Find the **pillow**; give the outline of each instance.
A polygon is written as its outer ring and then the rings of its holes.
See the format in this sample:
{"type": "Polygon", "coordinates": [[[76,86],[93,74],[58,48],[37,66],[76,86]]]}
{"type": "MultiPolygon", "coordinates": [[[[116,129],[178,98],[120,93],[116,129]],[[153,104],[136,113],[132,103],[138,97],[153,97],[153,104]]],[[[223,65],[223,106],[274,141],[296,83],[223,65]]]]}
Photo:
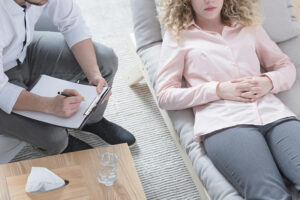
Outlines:
{"type": "Polygon", "coordinates": [[[265,18],[264,21],[264,28],[271,38],[273,40],[278,43],[278,42],[282,42],[290,39],[300,34],[300,25],[297,21],[293,7],[293,3],[292,0],[262,0],[263,14],[265,18]]]}
{"type": "Polygon", "coordinates": [[[143,48],[145,48],[157,42],[161,42],[162,40],[160,25],[157,16],[156,8],[154,0],[131,0],[131,6],[133,19],[134,29],[137,45],[137,49],[138,51],[143,48]]]}

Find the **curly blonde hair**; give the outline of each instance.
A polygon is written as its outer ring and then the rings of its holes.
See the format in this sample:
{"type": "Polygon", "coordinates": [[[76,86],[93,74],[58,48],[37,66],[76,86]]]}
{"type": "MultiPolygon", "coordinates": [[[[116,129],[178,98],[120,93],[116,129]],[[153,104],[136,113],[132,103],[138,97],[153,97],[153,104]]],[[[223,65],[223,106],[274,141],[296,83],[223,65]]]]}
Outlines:
{"type": "MultiPolygon", "coordinates": [[[[187,29],[188,25],[194,18],[194,12],[192,7],[191,0],[160,0],[159,4],[158,9],[159,16],[158,17],[165,29],[169,31],[175,38],[180,39],[180,31],[187,29]]],[[[260,7],[260,0],[225,0],[221,12],[221,17],[223,24],[230,25],[235,21],[236,21],[246,26],[253,26],[257,25],[261,22],[260,7]]]]}

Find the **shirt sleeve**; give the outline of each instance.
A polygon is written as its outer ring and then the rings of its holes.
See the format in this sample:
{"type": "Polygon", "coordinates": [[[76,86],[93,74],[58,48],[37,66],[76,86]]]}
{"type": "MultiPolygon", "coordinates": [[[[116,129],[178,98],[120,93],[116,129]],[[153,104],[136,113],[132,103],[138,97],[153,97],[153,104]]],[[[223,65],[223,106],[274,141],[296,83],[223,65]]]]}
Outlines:
{"type": "Polygon", "coordinates": [[[10,83],[8,82],[8,78],[4,72],[3,67],[3,48],[1,44],[0,43],[0,109],[9,114],[10,114],[21,92],[24,88],[18,86],[10,83]]]}
{"type": "Polygon", "coordinates": [[[156,92],[159,106],[164,109],[171,110],[178,110],[192,107],[208,103],[208,102],[215,101],[220,99],[216,93],[216,89],[218,82],[209,82],[200,84],[196,86],[186,88],[182,88],[182,82],[184,74],[183,75],[185,64],[185,56],[186,52],[171,35],[167,32],[165,35],[164,40],[162,46],[161,54],[157,76],[156,83],[156,92]]]}
{"type": "Polygon", "coordinates": [[[270,92],[275,94],[280,92],[286,90],[290,89],[295,81],[296,77],[296,68],[291,62],[287,55],[282,52],[275,42],[271,40],[263,28],[260,25],[256,30],[256,52],[258,56],[260,62],[262,66],[267,72],[263,73],[270,78],[273,84],[273,88],[270,92]]]}
{"type": "Polygon", "coordinates": [[[81,12],[78,6],[75,2],[74,0],[49,0],[47,5],[45,7],[45,11],[51,20],[52,20],[53,24],[57,26],[59,31],[63,34],[65,39],[67,43],[70,48],[77,43],[86,39],[91,38],[91,33],[84,20],[81,14],[81,12]]]}

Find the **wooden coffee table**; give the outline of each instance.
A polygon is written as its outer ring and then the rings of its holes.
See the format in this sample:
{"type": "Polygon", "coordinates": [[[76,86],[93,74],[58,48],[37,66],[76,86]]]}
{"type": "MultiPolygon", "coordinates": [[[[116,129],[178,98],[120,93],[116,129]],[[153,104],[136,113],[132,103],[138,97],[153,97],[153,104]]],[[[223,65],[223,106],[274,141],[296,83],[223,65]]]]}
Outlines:
{"type": "MultiPolygon", "coordinates": [[[[36,200],[64,200],[68,199],[77,200],[115,200],[119,199],[126,200],[145,200],[146,198],[140,181],[129,149],[127,144],[119,144],[120,152],[119,175],[113,186],[108,187],[97,182],[98,171],[100,163],[99,158],[99,148],[63,154],[36,159],[1,165],[0,166],[0,200],[25,200],[29,199],[36,200]],[[25,192],[25,187],[28,176],[33,166],[38,167],[46,167],[61,177],[61,178],[69,180],[70,183],[65,187],[52,191],[36,194],[29,194],[25,192]]],[[[111,148],[109,147],[99,147],[102,148],[111,148]]]]}

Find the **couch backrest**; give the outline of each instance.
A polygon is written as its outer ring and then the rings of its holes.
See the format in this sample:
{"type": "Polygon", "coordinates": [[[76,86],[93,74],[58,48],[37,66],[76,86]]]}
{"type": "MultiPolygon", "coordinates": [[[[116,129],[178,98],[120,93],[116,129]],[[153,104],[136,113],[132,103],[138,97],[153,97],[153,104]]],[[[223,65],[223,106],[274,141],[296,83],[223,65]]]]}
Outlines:
{"type": "MultiPolygon", "coordinates": [[[[293,0],[262,0],[263,14],[265,16],[264,23],[264,27],[272,39],[276,42],[282,42],[290,39],[300,34],[300,25],[297,20],[293,6],[293,0]]],[[[131,0],[131,6],[132,10],[135,35],[137,43],[137,49],[138,51],[144,48],[146,48],[157,42],[162,42],[161,27],[157,18],[157,14],[156,5],[161,0],[131,0]]]]}
{"type": "Polygon", "coordinates": [[[134,29],[136,42],[138,51],[142,49],[146,48],[158,42],[162,42],[162,38],[160,24],[157,18],[157,14],[155,0],[131,0],[131,7],[133,19],[134,29]]]}

